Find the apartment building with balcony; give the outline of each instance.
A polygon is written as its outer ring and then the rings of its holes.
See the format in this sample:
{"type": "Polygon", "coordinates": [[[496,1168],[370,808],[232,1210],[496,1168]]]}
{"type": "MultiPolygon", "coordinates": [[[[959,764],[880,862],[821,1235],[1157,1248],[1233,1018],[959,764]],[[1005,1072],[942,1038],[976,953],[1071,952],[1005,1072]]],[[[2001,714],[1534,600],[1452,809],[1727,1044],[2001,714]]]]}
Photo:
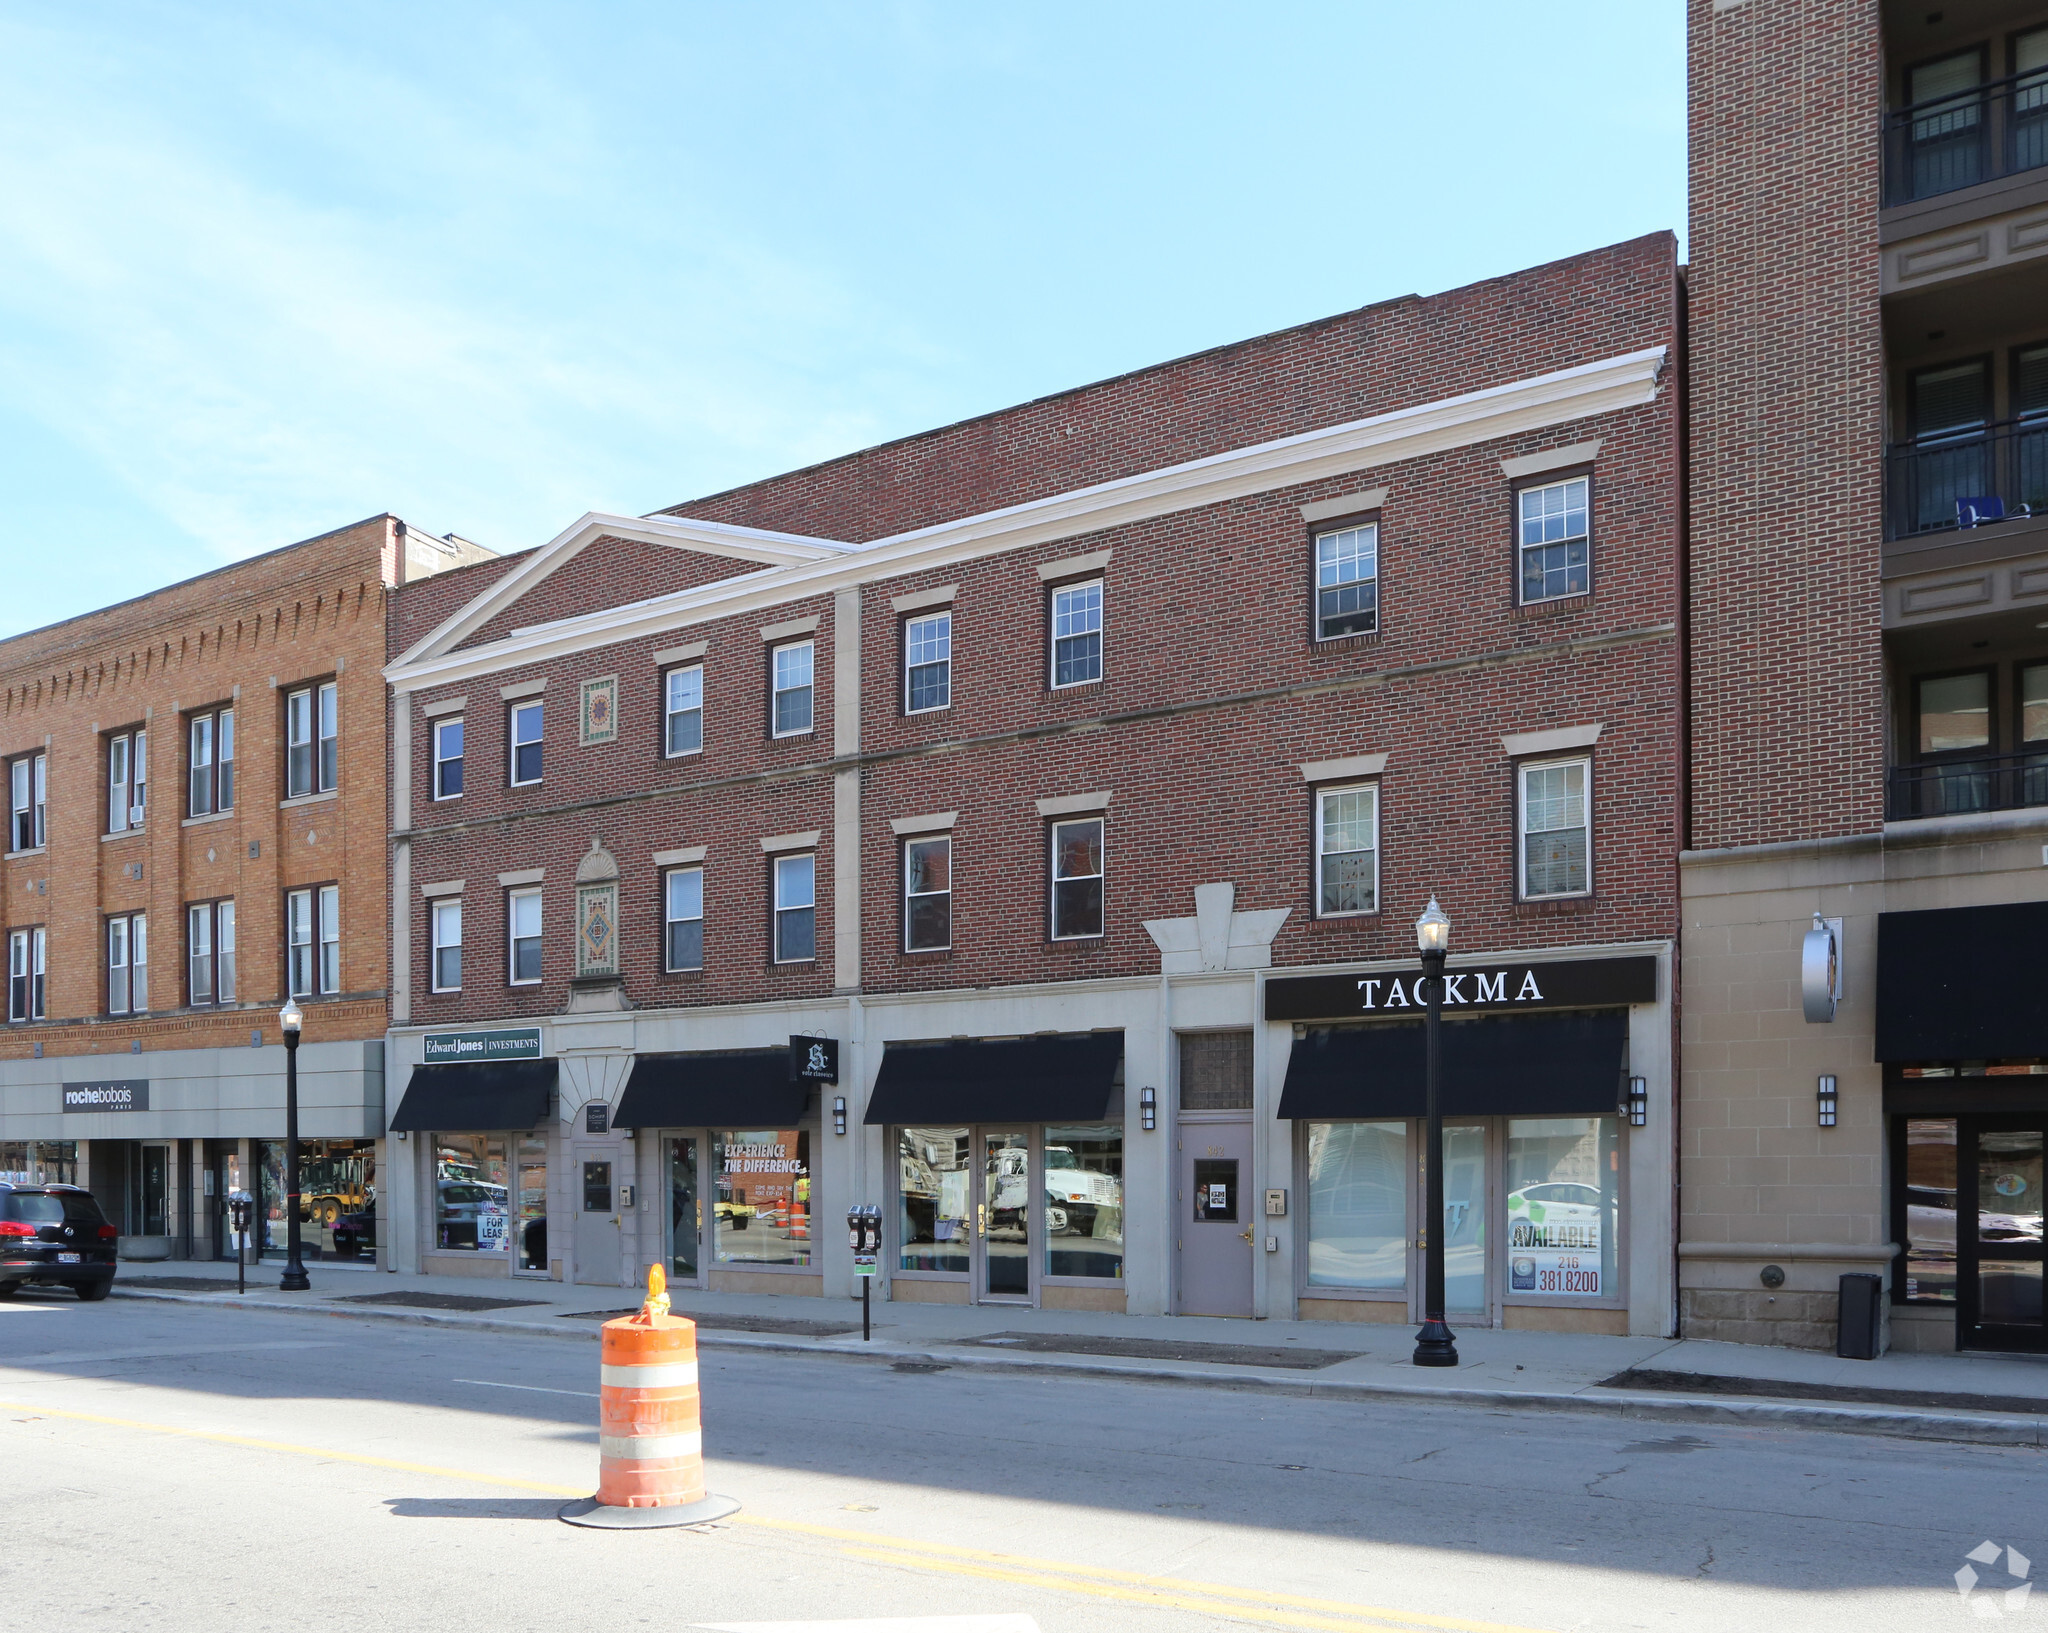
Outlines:
{"type": "Polygon", "coordinates": [[[640,517],[590,514],[547,545],[399,589],[392,619],[390,1229],[396,1263],[454,1275],[628,1283],[659,1262],[677,1285],[846,1297],[856,1286],[841,1219],[854,1202],[882,1207],[887,1299],[1410,1322],[1419,1292],[1420,1070],[1414,919],[1433,894],[1454,920],[1446,1052],[1453,1322],[1662,1334],[1673,1330],[1675,940],[1684,730],[1677,265],[1661,233],[1425,299],[1407,297],[1167,363],[640,517]]]}
{"type": "Polygon", "coordinates": [[[251,1257],[283,1252],[284,1055],[276,1013],[289,992],[307,1013],[300,1058],[308,1244],[316,1257],[367,1266],[376,1262],[387,1007],[384,622],[389,587],[489,553],[459,540],[430,538],[387,514],[0,642],[0,783],[7,822],[0,890],[8,975],[0,1037],[0,1177],[87,1183],[119,1228],[128,1257],[232,1257],[226,1197],[244,1188],[256,1197],[251,1257]]]}
{"type": "Polygon", "coordinates": [[[1839,1276],[1877,1273],[1889,1292],[1890,1343],[1903,1347],[2048,1348],[2042,1296],[2042,1151],[2048,1112],[2048,614],[2048,8],[2036,3],[1902,4],[1892,0],[1695,0],[1691,10],[1690,527],[1693,741],[1685,895],[1681,1306],[1690,1335],[1831,1344],[1839,1276]]]}

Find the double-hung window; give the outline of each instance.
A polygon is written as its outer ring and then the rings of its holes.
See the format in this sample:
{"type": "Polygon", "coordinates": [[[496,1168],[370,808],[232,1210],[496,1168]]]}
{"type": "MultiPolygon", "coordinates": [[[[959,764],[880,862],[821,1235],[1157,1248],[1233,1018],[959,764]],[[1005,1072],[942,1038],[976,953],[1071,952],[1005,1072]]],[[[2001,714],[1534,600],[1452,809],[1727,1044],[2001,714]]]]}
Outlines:
{"type": "Polygon", "coordinates": [[[814,667],[815,645],[810,640],[775,647],[771,654],[771,732],[776,737],[806,734],[813,729],[814,667]]]}
{"type": "Polygon", "coordinates": [[[909,713],[943,710],[950,706],[951,610],[947,609],[909,618],[904,624],[905,710],[909,713]]]}
{"type": "Polygon", "coordinates": [[[328,682],[289,691],[286,700],[286,797],[298,798],[331,791],[338,785],[338,684],[328,682]]]}
{"type": "Polygon", "coordinates": [[[815,854],[807,853],[773,858],[773,924],[774,962],[781,963],[809,961],[815,957],[815,854]]]}
{"type": "Polygon", "coordinates": [[[147,973],[147,926],[145,914],[115,915],[107,919],[107,1011],[109,1015],[143,1014],[148,1010],[147,973]]]}
{"type": "Polygon", "coordinates": [[[434,900],[430,903],[431,941],[431,987],[434,992],[459,992],[462,984],[462,902],[460,896],[434,900]]]}
{"type": "Polygon", "coordinates": [[[47,932],[43,926],[10,931],[8,961],[8,1019],[13,1022],[45,1019],[45,981],[47,946],[47,932]]]}
{"type": "Polygon", "coordinates": [[[704,904],[702,867],[668,869],[663,878],[663,902],[666,970],[671,973],[695,971],[703,967],[704,904]]]}
{"type": "Polygon", "coordinates": [[[1100,817],[1057,822],[1051,825],[1051,932],[1054,939],[1078,939],[1102,936],[1104,921],[1104,821],[1100,817]]]}
{"type": "Polygon", "coordinates": [[[137,729],[113,734],[107,740],[107,833],[113,834],[144,826],[147,810],[148,746],[146,730],[137,729]]]}
{"type": "Polygon", "coordinates": [[[514,786],[537,784],[543,780],[543,703],[537,698],[532,701],[512,704],[509,711],[509,781],[514,786]]]}
{"type": "Polygon", "coordinates": [[[1324,917],[1372,913],[1378,910],[1379,838],[1379,787],[1375,782],[1348,787],[1318,790],[1316,813],[1317,916],[1324,917]]]}
{"type": "Polygon", "coordinates": [[[291,996],[331,996],[340,992],[338,886],[326,885],[289,891],[286,900],[288,979],[291,996]]]}
{"type": "Polygon", "coordinates": [[[1590,478],[1579,476],[1518,489],[1516,499],[1521,603],[1528,604],[1586,594],[1590,588],[1590,478]]]}
{"type": "Polygon", "coordinates": [[[1100,579],[1055,588],[1051,593],[1050,619],[1051,641],[1051,685],[1056,688],[1099,682],[1103,675],[1103,635],[1104,585],[1100,579]]]}
{"type": "Polygon", "coordinates": [[[435,721],[432,730],[433,777],[432,796],[436,801],[460,797],[463,791],[464,723],[462,716],[435,721]]]}
{"type": "Polygon", "coordinates": [[[1377,568],[1378,522],[1362,521],[1318,533],[1314,540],[1316,564],[1316,639],[1330,640],[1378,631],[1377,568]]]}
{"type": "Polygon", "coordinates": [[[19,757],[9,763],[9,824],[7,850],[22,851],[42,848],[46,842],[47,757],[44,752],[19,757]]]}
{"type": "Polygon", "coordinates": [[[512,985],[537,984],[542,980],[542,893],[537,887],[510,891],[507,898],[509,980],[512,985]]]}
{"type": "Polygon", "coordinates": [[[223,1006],[236,1002],[236,939],[235,902],[230,899],[187,906],[187,999],[192,1007],[223,1006]]]}
{"type": "Polygon", "coordinates": [[[1590,823],[1591,762],[1587,758],[1523,764],[1518,770],[1519,893],[1524,900],[1587,895],[1591,888],[1590,823]]]}
{"type": "Polygon", "coordinates": [[[950,835],[906,839],[903,854],[904,900],[904,947],[911,952],[943,950],[951,947],[950,835]]]}
{"type": "Polygon", "coordinates": [[[664,705],[664,752],[667,757],[679,757],[699,753],[703,745],[703,692],[704,672],[701,664],[666,670],[663,679],[664,705]]]}
{"type": "Polygon", "coordinates": [[[234,712],[231,707],[193,713],[187,720],[188,774],[188,817],[230,811],[234,802],[234,712]]]}

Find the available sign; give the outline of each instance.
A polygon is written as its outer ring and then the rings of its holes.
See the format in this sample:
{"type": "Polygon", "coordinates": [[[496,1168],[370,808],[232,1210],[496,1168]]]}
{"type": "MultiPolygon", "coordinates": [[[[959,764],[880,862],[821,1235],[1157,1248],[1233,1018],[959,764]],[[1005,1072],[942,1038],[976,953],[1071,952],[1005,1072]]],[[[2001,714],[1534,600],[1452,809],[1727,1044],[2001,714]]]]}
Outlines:
{"type": "Polygon", "coordinates": [[[64,1084],[63,1089],[63,1111],[67,1113],[122,1112],[148,1111],[148,1080],[120,1080],[107,1082],[64,1084]]]}
{"type": "Polygon", "coordinates": [[[1531,1202],[1517,1193],[1510,1197],[1509,1237],[1510,1291],[1586,1297],[1601,1297],[1602,1222],[1598,1205],[1531,1202]]]}
{"type": "MultiPolygon", "coordinates": [[[[1448,1013],[1494,1010],[1528,1010],[1653,1003],[1657,996],[1655,957],[1631,957],[1469,966],[1446,970],[1442,1008],[1448,1013]]],[[[1366,976],[1341,975],[1270,979],[1265,986],[1267,1020],[1314,1020],[1361,1014],[1415,1016],[1425,1007],[1420,970],[1402,970],[1366,976]]]]}
{"type": "Polygon", "coordinates": [[[509,1029],[435,1033],[424,1035],[424,1064],[489,1063],[520,1060],[538,1060],[542,1058],[540,1028],[509,1029]]]}

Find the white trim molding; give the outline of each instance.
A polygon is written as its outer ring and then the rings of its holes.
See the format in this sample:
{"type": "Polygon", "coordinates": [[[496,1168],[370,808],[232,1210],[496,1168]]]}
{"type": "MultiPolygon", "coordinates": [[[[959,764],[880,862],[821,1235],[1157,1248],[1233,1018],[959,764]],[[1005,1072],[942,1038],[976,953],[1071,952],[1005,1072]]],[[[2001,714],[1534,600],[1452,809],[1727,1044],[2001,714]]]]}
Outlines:
{"type": "Polygon", "coordinates": [[[422,884],[420,888],[421,894],[424,898],[432,898],[463,895],[466,881],[458,879],[449,881],[422,884]]]}
{"type": "Polygon", "coordinates": [[[651,855],[654,866],[662,868],[701,863],[707,858],[708,846],[698,845],[657,851],[651,855]]]}
{"type": "Polygon", "coordinates": [[[1603,730],[1602,723],[1584,725],[1516,734],[1503,735],[1500,740],[1505,756],[1513,758],[1594,747],[1597,743],[1603,730]]]}
{"type": "Polygon", "coordinates": [[[511,887],[539,884],[545,881],[545,868],[534,868],[498,873],[497,879],[500,886],[511,887]]]}
{"type": "Polygon", "coordinates": [[[815,633],[820,623],[819,614],[795,619],[763,627],[758,632],[763,643],[779,642],[815,633]]]}
{"type": "Polygon", "coordinates": [[[1081,577],[1102,572],[1110,562],[1113,552],[1107,549],[1083,555],[1039,564],[1036,570],[1041,582],[1081,577]]]}
{"type": "Polygon", "coordinates": [[[822,830],[811,830],[806,832],[798,832],[760,838],[759,844],[764,853],[810,850],[815,849],[821,836],[822,830]]]}
{"type": "Polygon", "coordinates": [[[1376,511],[1382,508],[1389,491],[1385,486],[1316,502],[1303,504],[1298,507],[1305,522],[1312,524],[1338,517],[1376,511]]]}
{"type": "Polygon", "coordinates": [[[658,668],[702,658],[708,650],[708,641],[698,641],[654,652],[651,656],[653,662],[658,668]]]}
{"type": "Polygon", "coordinates": [[[1038,799],[1035,803],[1039,816],[1053,817],[1105,810],[1111,804],[1112,792],[1104,791],[1060,797],[1038,799]]]}
{"type": "Polygon", "coordinates": [[[436,700],[422,706],[421,713],[424,718],[431,719],[446,715],[464,712],[468,701],[466,695],[436,700]]]}
{"type": "Polygon", "coordinates": [[[1304,763],[1299,768],[1303,781],[1311,784],[1329,781],[1378,776],[1383,772],[1389,758],[1387,753],[1369,754],[1304,763]]]}
{"type": "Polygon", "coordinates": [[[1600,452],[1602,438],[1530,455],[1499,461],[1504,476],[1511,480],[1555,470],[1592,463],[1600,452]]]}
{"type": "Polygon", "coordinates": [[[956,599],[957,585],[949,584],[892,598],[892,610],[899,614],[952,604],[956,599]]]}
{"type": "Polygon", "coordinates": [[[958,812],[944,812],[891,819],[890,826],[893,834],[900,837],[951,830],[957,822],[958,812]]]}
{"type": "Polygon", "coordinates": [[[518,700],[540,695],[546,690],[547,678],[543,678],[503,686],[499,690],[501,699],[508,701],[518,700]]]}

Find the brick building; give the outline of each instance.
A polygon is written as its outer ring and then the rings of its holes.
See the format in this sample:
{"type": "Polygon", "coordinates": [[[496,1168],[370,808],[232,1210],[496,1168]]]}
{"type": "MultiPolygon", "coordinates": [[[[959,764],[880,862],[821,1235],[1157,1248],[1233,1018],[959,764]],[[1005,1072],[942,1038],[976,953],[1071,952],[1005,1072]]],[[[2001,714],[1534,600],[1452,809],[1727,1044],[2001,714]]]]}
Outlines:
{"type": "Polygon", "coordinates": [[[1407,1322],[1416,1302],[1417,1087],[1413,919],[1433,893],[1454,918],[1447,1175],[1453,1321],[1660,1334],[1673,1328],[1674,968],[1684,745],[1677,266],[1660,234],[1433,297],[1400,299],[1085,387],[639,518],[592,514],[539,550],[467,566],[397,592],[391,624],[391,1262],[451,1273],[622,1283],[658,1261],[682,1284],[846,1295],[854,1269],[837,1222],[853,1202],[882,1206],[887,1297],[1407,1322]],[[1633,1078],[1644,1122],[1616,1113],[1633,1078]]]}
{"type": "Polygon", "coordinates": [[[306,1008],[301,1084],[313,1252],[368,1264],[374,1256],[387,988],[385,618],[389,586],[486,553],[461,541],[430,538],[382,516],[0,643],[0,758],[8,827],[0,871],[8,965],[6,1025],[0,1032],[0,1176],[76,1180],[94,1188],[135,1257],[214,1257],[233,1252],[222,1224],[225,1195],[245,1186],[258,1196],[257,1252],[282,1248],[283,1052],[275,1013],[290,986],[306,1008]]]}
{"type": "Polygon", "coordinates": [[[1688,1335],[1818,1345],[1833,1343],[1839,1277],[1875,1273],[1887,1279],[1890,1343],[1905,1348],[2048,1348],[2041,1287],[2042,1149],[2048,1114],[2048,633],[2048,6],[1999,2],[1941,8],[1863,0],[1694,0],[1691,9],[1690,518],[1691,806],[1684,860],[1681,1310],[1688,1335]]]}

